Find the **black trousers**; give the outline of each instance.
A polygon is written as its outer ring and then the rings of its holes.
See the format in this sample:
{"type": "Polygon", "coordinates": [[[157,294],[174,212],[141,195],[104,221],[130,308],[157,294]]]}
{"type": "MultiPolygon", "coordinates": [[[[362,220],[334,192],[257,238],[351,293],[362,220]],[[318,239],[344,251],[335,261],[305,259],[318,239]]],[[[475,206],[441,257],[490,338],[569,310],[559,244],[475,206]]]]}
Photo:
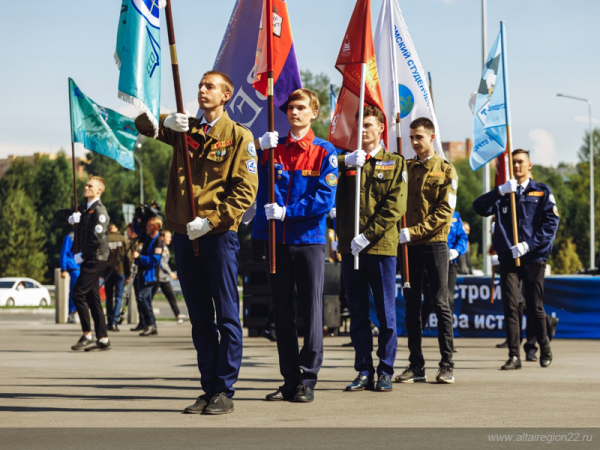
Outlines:
{"type": "Polygon", "coordinates": [[[99,280],[106,266],[106,261],[84,261],[81,265],[81,271],[73,290],[72,298],[81,322],[82,331],[86,333],[91,331],[90,311],[94,321],[95,333],[97,339],[103,338],[108,336],[104,314],[99,293],[99,280]]]}
{"type": "Polygon", "coordinates": [[[154,297],[159,288],[166,297],[175,316],[176,317],[180,315],[180,311],[177,304],[175,295],[172,289],[170,282],[166,281],[167,282],[159,282],[154,285],[153,292],[153,297],[154,297]]]}
{"type": "MultiPolygon", "coordinates": [[[[449,263],[448,272],[448,300],[451,313],[454,314],[454,296],[458,270],[458,264],[449,263]]],[[[430,292],[426,285],[424,292],[424,296],[422,308],[422,323],[424,328],[434,307],[434,303],[430,292]]],[[[427,274],[425,274],[425,278],[427,278],[427,274]]]]}
{"type": "Polygon", "coordinates": [[[422,296],[425,290],[429,289],[438,321],[438,340],[441,356],[441,364],[447,363],[453,367],[452,357],[453,353],[453,321],[452,314],[448,300],[448,247],[446,241],[433,243],[408,246],[408,252],[411,288],[403,290],[405,301],[406,314],[405,318],[408,337],[409,359],[411,365],[417,367],[424,367],[425,363],[422,351],[422,327],[421,316],[422,296]]]}
{"type": "Polygon", "coordinates": [[[504,312],[504,317],[509,353],[509,357],[515,356],[520,357],[521,324],[520,319],[520,283],[522,281],[528,322],[531,322],[534,327],[536,339],[539,345],[546,339],[546,314],[543,306],[545,262],[521,263],[521,267],[516,267],[513,260],[500,262],[502,299],[504,312]]]}
{"type": "MultiPolygon", "coordinates": [[[[323,362],[323,295],[325,255],[323,245],[298,245],[276,244],[276,274],[270,274],[267,261],[267,270],[272,297],[280,370],[286,384],[303,384],[314,389],[317,382],[317,376],[323,362]],[[295,286],[297,290],[304,327],[304,344],[301,351],[299,347],[294,296],[295,286]]],[[[268,242],[265,251],[268,256],[268,242]]]]}

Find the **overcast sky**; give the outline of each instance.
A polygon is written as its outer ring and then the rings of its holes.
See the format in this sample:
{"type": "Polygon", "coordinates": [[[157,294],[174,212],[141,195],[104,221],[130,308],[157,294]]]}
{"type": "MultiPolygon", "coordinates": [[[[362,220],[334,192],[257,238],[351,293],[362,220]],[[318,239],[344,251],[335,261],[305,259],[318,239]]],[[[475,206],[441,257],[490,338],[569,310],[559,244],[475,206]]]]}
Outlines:
{"type": "MultiPolygon", "coordinates": [[[[0,30],[2,68],[0,72],[0,156],[70,149],[69,115],[67,81],[71,76],[84,93],[100,104],[131,116],[137,115],[135,110],[117,98],[118,73],[113,58],[121,0],[84,1],[79,0],[3,2],[3,24],[0,30]]],[[[558,92],[591,99],[595,118],[600,116],[600,0],[488,0],[488,50],[498,33],[500,20],[506,21],[509,73],[514,145],[532,150],[534,163],[554,166],[559,162],[575,162],[587,125],[587,107],[586,103],[555,97],[558,92]]],[[[476,90],[481,75],[482,59],[481,0],[402,0],[400,4],[423,67],[432,73],[434,98],[442,140],[462,141],[472,135],[472,117],[468,104],[469,95],[476,90]]],[[[211,69],[236,0],[172,0],[184,100],[190,111],[195,111],[197,84],[202,73],[211,69]]],[[[299,66],[315,73],[325,72],[336,85],[342,81],[334,65],[355,2],[351,0],[287,0],[299,66]]],[[[161,106],[172,111],[175,107],[170,67],[163,65],[161,106]]],[[[372,0],[373,29],[376,25],[382,0],[372,0]]],[[[162,47],[165,52],[168,45],[166,31],[162,33],[162,47]]]]}

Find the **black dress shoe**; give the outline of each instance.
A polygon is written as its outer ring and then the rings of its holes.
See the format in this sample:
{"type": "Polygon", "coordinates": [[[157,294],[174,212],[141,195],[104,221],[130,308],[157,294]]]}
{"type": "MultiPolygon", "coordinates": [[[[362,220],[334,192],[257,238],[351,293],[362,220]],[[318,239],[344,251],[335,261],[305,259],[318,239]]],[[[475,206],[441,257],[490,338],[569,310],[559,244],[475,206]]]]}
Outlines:
{"type": "Polygon", "coordinates": [[[184,409],[184,413],[189,414],[201,414],[205,408],[208,404],[212,397],[208,394],[204,394],[199,396],[194,404],[190,405],[184,409]]]}
{"type": "Polygon", "coordinates": [[[375,387],[375,391],[382,392],[391,392],[392,390],[392,382],[389,376],[384,374],[380,376],[377,383],[375,387]]]}
{"type": "Polygon", "coordinates": [[[145,327],[143,325],[139,324],[135,327],[130,329],[130,331],[134,332],[139,331],[141,331],[145,329],[145,327]]]}
{"type": "Polygon", "coordinates": [[[520,358],[516,356],[514,356],[509,358],[505,364],[501,367],[501,370],[516,370],[521,369],[522,366],[520,358]]]}
{"type": "Polygon", "coordinates": [[[550,317],[550,329],[546,332],[548,333],[549,341],[550,341],[554,338],[559,319],[555,317],[550,317]]]}
{"type": "Polygon", "coordinates": [[[293,400],[298,386],[294,384],[285,384],[279,387],[276,391],[270,394],[266,395],[266,401],[291,401],[293,400]]]}
{"type": "Polygon", "coordinates": [[[526,353],[526,361],[531,362],[539,361],[536,355],[536,351],[534,350],[528,350],[526,353]]]}
{"type": "Polygon", "coordinates": [[[507,340],[505,340],[505,341],[499,344],[496,344],[496,348],[507,348],[508,346],[507,340]]]}
{"type": "Polygon", "coordinates": [[[230,413],[234,411],[234,405],[232,400],[228,397],[226,393],[218,393],[211,398],[207,406],[203,409],[203,414],[210,415],[221,415],[230,413]]]}
{"type": "Polygon", "coordinates": [[[96,341],[94,345],[85,348],[84,352],[97,351],[103,351],[110,350],[111,346],[110,342],[103,343],[99,341],[96,341]]]}
{"type": "Polygon", "coordinates": [[[546,337],[544,341],[540,345],[540,357],[539,361],[541,367],[547,367],[551,364],[552,360],[552,354],[548,337],[546,337]]]}
{"type": "Polygon", "coordinates": [[[359,374],[353,382],[347,386],[346,385],[345,391],[355,391],[372,390],[374,386],[373,379],[368,377],[364,375],[359,374]]]}
{"type": "Polygon", "coordinates": [[[297,389],[293,401],[296,402],[306,403],[314,401],[314,390],[306,385],[300,384],[297,389]]]}

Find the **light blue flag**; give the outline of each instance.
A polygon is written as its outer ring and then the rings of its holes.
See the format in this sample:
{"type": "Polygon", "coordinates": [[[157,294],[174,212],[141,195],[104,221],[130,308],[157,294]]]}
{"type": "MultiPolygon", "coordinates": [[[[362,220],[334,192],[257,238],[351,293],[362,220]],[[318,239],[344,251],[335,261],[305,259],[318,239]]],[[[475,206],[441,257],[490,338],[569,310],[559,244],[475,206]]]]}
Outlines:
{"type": "Polygon", "coordinates": [[[161,55],[160,46],[160,30],[159,9],[164,6],[165,0],[123,0],[120,13],[115,60],[120,69],[118,98],[134,105],[147,113],[155,126],[155,130],[158,130],[158,120],[160,109],[161,55]]]}
{"type": "Polygon", "coordinates": [[[99,105],[82,93],[73,80],[69,78],[69,90],[72,142],[81,143],[86,149],[106,156],[116,161],[125,168],[134,170],[134,149],[138,133],[134,125],[134,120],[109,109],[99,105]]]}
{"type": "Polygon", "coordinates": [[[473,147],[470,157],[470,167],[475,171],[506,151],[507,136],[507,130],[506,126],[509,122],[510,113],[508,103],[508,96],[505,63],[505,56],[503,37],[503,24],[501,24],[501,30],[488,55],[477,94],[474,110],[474,138],[473,147]]]}
{"type": "Polygon", "coordinates": [[[333,120],[333,117],[337,103],[337,97],[334,91],[333,84],[330,84],[330,120],[333,120]]]}

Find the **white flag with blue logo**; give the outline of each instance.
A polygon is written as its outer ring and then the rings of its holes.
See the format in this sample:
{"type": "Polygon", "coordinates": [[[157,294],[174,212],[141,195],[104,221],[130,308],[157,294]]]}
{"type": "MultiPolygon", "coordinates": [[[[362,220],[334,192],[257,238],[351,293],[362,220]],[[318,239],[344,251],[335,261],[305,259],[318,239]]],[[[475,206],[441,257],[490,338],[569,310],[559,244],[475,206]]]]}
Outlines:
{"type": "Polygon", "coordinates": [[[477,170],[506,151],[507,133],[506,127],[509,115],[504,79],[505,73],[502,51],[502,31],[494,43],[486,60],[481,81],[477,92],[474,109],[474,134],[473,147],[470,157],[470,165],[473,170],[477,170]]]}
{"type": "MultiPolygon", "coordinates": [[[[406,159],[412,158],[415,154],[410,143],[410,123],[418,118],[423,117],[429,118],[433,122],[435,129],[434,149],[441,157],[445,158],[441,144],[440,133],[426,76],[410,36],[397,0],[384,0],[379,17],[374,41],[381,89],[385,110],[385,114],[388,121],[389,138],[388,142],[396,142],[396,129],[395,125],[397,112],[401,114],[402,152],[406,159]]],[[[391,151],[397,152],[392,146],[391,151]]]]}
{"type": "Polygon", "coordinates": [[[147,113],[157,130],[160,105],[161,58],[160,43],[160,17],[159,10],[166,5],[166,0],[123,0],[122,3],[117,36],[115,59],[120,69],[118,98],[134,105],[147,113]]]}

